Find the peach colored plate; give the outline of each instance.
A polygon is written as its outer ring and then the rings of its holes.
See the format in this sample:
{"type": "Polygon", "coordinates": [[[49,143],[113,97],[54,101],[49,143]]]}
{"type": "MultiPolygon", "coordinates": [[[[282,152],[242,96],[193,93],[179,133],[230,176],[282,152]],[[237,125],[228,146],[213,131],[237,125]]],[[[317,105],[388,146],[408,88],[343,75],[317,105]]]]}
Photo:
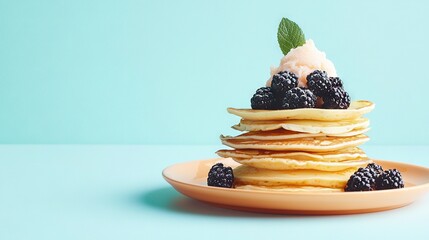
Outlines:
{"type": "Polygon", "coordinates": [[[171,184],[177,191],[191,198],[223,207],[240,210],[259,212],[285,214],[350,214],[382,211],[402,207],[410,204],[429,190],[429,168],[404,163],[376,160],[377,163],[381,165],[386,169],[396,168],[401,171],[403,177],[405,182],[405,188],[401,189],[366,192],[277,192],[210,187],[206,185],[207,174],[211,166],[219,161],[229,166],[234,167],[240,165],[231,159],[219,158],[205,160],[186,162],[173,165],[164,169],[163,175],[167,182],[171,184]]]}

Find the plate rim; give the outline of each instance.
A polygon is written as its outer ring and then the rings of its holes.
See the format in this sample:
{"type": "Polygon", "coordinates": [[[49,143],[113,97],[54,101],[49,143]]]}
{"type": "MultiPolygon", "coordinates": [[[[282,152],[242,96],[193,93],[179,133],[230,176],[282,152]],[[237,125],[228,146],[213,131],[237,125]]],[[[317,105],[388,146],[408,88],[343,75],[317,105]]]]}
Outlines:
{"type": "MultiPolygon", "coordinates": [[[[194,160],[173,164],[163,169],[162,174],[163,178],[168,182],[173,182],[191,187],[205,189],[210,189],[216,191],[228,191],[240,193],[264,194],[285,195],[297,195],[302,196],[306,195],[317,196],[331,196],[358,195],[379,194],[383,194],[387,192],[400,191],[417,190],[421,190],[429,187],[429,182],[422,184],[411,186],[405,188],[395,189],[391,189],[375,191],[346,192],[304,192],[282,191],[271,191],[259,190],[247,189],[227,188],[223,188],[196,184],[180,181],[167,176],[166,172],[170,169],[180,164],[188,164],[193,162],[212,161],[226,159],[228,158],[210,158],[208,159],[194,160]]],[[[376,159],[371,158],[374,162],[379,163],[377,162],[392,164],[399,164],[409,166],[415,168],[422,168],[429,172],[429,168],[424,166],[395,161],[376,159]]]]}

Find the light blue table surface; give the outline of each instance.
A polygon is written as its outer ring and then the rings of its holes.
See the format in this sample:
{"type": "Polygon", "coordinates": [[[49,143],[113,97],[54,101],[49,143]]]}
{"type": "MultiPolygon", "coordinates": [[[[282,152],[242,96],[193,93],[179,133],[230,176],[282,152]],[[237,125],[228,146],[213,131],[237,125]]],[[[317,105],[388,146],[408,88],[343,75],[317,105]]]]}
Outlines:
{"type": "MultiPolygon", "coordinates": [[[[185,161],[215,157],[214,151],[221,146],[167,146],[115,145],[0,145],[0,240],[19,239],[171,239],[339,239],[399,239],[429,239],[428,221],[429,217],[429,196],[426,195],[413,204],[403,208],[379,213],[337,216],[296,216],[249,213],[223,209],[189,199],[179,194],[165,182],[161,175],[162,169],[172,164],[185,161]]],[[[365,146],[366,153],[374,158],[407,162],[429,167],[429,162],[427,158],[428,146],[365,146]]]]}

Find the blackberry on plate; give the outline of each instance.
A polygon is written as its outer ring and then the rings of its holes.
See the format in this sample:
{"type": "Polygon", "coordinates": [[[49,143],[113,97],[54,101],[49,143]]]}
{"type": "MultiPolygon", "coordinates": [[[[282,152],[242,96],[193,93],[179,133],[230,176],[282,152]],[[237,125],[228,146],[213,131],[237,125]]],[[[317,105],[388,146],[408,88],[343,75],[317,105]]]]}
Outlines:
{"type": "Polygon", "coordinates": [[[374,175],[372,176],[376,178],[381,174],[382,174],[384,170],[383,169],[381,166],[375,163],[371,163],[367,165],[366,168],[370,170],[372,175],[374,175]]]}
{"type": "Polygon", "coordinates": [[[400,172],[396,169],[390,169],[385,171],[377,177],[376,182],[376,186],[378,190],[404,188],[404,185],[402,177],[400,172]]]}
{"type": "Polygon", "coordinates": [[[286,71],[283,71],[273,75],[272,79],[271,88],[273,93],[278,97],[284,96],[285,95],[287,91],[298,86],[298,79],[296,75],[294,73],[286,71]]]}
{"type": "Polygon", "coordinates": [[[322,107],[328,109],[346,109],[350,106],[350,102],[351,102],[349,94],[342,88],[336,87],[338,88],[332,88],[327,96],[323,97],[323,101],[324,103],[322,107]]]}
{"type": "Polygon", "coordinates": [[[297,87],[286,92],[286,93],[280,104],[280,108],[285,109],[307,108],[314,108],[315,106],[317,97],[308,89],[297,87]]]}
{"type": "Polygon", "coordinates": [[[258,89],[257,89],[255,93],[251,99],[251,105],[252,109],[263,109],[265,110],[276,109],[276,100],[274,95],[270,87],[262,87],[258,89]]]}
{"type": "Polygon", "coordinates": [[[307,84],[310,90],[313,91],[316,96],[323,97],[327,95],[332,88],[332,84],[326,72],[324,71],[319,70],[315,70],[306,77],[307,81],[307,84]]]}
{"type": "Polygon", "coordinates": [[[335,87],[343,88],[343,81],[338,77],[329,77],[329,79],[331,83],[332,87],[336,88],[335,87]]]}
{"type": "Polygon", "coordinates": [[[371,169],[365,168],[359,168],[358,170],[351,175],[346,185],[344,190],[347,192],[356,191],[371,191],[375,190],[375,179],[370,170],[371,169]]]}
{"type": "Polygon", "coordinates": [[[216,163],[216,164],[212,166],[208,174],[207,182],[208,186],[222,187],[225,188],[231,188],[233,187],[234,179],[233,171],[231,167],[226,167],[221,163],[216,163]]]}

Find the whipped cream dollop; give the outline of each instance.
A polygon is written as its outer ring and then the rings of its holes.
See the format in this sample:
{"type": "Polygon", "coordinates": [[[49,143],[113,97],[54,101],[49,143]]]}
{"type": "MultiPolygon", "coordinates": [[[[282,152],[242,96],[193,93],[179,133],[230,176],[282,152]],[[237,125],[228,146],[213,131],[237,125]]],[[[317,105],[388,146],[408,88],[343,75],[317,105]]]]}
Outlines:
{"type": "Polygon", "coordinates": [[[334,65],[331,61],[327,59],[325,53],[317,49],[313,41],[308,39],[305,44],[296,48],[292,49],[282,58],[278,67],[271,67],[271,77],[267,82],[267,86],[271,86],[272,76],[275,74],[285,70],[293,73],[297,76],[299,81],[298,85],[301,87],[307,87],[307,82],[306,78],[308,74],[315,70],[323,70],[327,72],[328,76],[333,77],[337,77],[337,74],[334,65]]]}

